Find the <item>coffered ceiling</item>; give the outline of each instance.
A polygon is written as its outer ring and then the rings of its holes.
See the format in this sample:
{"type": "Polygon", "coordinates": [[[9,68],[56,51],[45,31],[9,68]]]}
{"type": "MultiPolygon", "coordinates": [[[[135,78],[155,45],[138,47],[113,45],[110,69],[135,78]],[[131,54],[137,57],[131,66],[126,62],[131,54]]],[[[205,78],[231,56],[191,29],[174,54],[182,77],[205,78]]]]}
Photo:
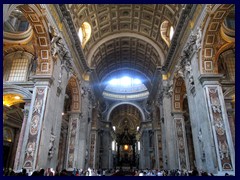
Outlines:
{"type": "Polygon", "coordinates": [[[121,134],[124,130],[124,128],[128,128],[128,132],[132,134],[132,133],[136,133],[137,129],[137,126],[140,126],[140,122],[142,121],[140,112],[135,106],[128,104],[125,104],[118,106],[112,111],[110,116],[110,120],[112,123],[112,125],[116,127],[116,132],[117,134],[121,134]]]}
{"type": "Polygon", "coordinates": [[[164,21],[168,21],[171,26],[176,27],[182,10],[185,5],[179,4],[101,4],[71,4],[66,5],[69,10],[77,33],[84,21],[90,24],[92,32],[89,40],[86,44],[83,49],[88,65],[96,70],[97,75],[100,81],[109,74],[114,71],[125,68],[140,72],[148,79],[152,81],[156,67],[162,66],[166,57],[169,48],[161,36],[161,25],[164,21]]]}

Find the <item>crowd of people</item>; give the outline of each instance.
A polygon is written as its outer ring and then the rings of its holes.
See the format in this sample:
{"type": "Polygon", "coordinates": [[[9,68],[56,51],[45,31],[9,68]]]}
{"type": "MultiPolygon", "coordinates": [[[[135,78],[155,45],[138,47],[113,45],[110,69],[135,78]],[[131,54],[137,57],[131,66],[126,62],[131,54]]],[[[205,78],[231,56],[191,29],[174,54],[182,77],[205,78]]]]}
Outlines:
{"type": "MultiPolygon", "coordinates": [[[[3,176],[214,176],[214,174],[205,172],[203,171],[198,171],[195,169],[190,171],[186,170],[181,170],[177,169],[173,170],[148,170],[150,169],[142,170],[137,170],[139,169],[132,170],[112,169],[111,170],[101,169],[98,170],[89,168],[85,170],[79,169],[75,169],[72,171],[68,171],[65,169],[59,172],[49,168],[46,169],[40,169],[38,172],[37,170],[29,173],[27,173],[26,169],[22,169],[19,173],[19,171],[15,172],[11,169],[3,169],[3,176]]],[[[233,176],[226,173],[225,173],[225,176],[233,176]]]]}

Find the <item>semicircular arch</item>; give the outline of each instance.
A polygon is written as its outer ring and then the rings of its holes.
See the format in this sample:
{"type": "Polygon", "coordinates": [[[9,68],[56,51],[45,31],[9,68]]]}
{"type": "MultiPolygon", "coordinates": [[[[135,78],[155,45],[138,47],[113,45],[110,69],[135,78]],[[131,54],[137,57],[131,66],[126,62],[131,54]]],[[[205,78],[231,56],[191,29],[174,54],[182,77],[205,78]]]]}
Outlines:
{"type": "Polygon", "coordinates": [[[173,106],[173,112],[182,112],[183,110],[183,106],[184,96],[186,93],[186,88],[185,83],[182,77],[176,77],[174,81],[173,93],[172,104],[173,102],[172,108],[173,106]]]}
{"type": "Polygon", "coordinates": [[[71,111],[74,112],[80,112],[81,110],[81,99],[79,91],[79,85],[76,77],[75,76],[71,76],[69,79],[68,83],[66,88],[69,88],[71,95],[72,98],[70,104],[71,102],[70,108],[71,106],[71,111]]]}
{"type": "Polygon", "coordinates": [[[231,12],[235,5],[231,4],[224,4],[220,5],[218,4],[211,7],[209,4],[207,8],[210,9],[208,15],[205,19],[202,26],[204,27],[202,31],[203,36],[202,39],[201,45],[202,49],[199,60],[200,62],[200,72],[203,73],[211,73],[209,74],[215,73],[213,74],[218,73],[218,69],[216,61],[217,61],[218,55],[219,54],[221,53],[223,49],[226,49],[226,46],[233,46],[233,44],[228,42],[225,42],[222,38],[220,33],[222,24],[223,23],[226,16],[231,12]]]}
{"type": "Polygon", "coordinates": [[[87,60],[88,64],[90,67],[93,66],[92,62],[92,58],[95,52],[98,48],[99,47],[103,44],[110,40],[117,38],[126,37],[132,37],[140,39],[152,45],[154,49],[158,52],[159,58],[160,56],[161,65],[165,63],[164,62],[165,56],[162,49],[152,40],[151,39],[139,34],[128,32],[120,32],[122,33],[113,34],[106,37],[102,39],[95,44],[90,51],[87,56],[87,60]]]}
{"type": "Polygon", "coordinates": [[[141,107],[135,103],[131,102],[119,102],[117,103],[116,103],[110,107],[108,111],[106,120],[109,121],[110,117],[111,114],[114,109],[121,105],[128,104],[126,105],[131,105],[138,109],[141,115],[142,121],[146,120],[145,119],[145,116],[143,111],[141,107]]]}
{"type": "Polygon", "coordinates": [[[30,100],[32,97],[32,93],[28,90],[20,86],[14,85],[8,85],[4,84],[3,87],[3,95],[8,94],[21,94],[23,97],[23,99],[28,100],[30,100]]]}
{"type": "Polygon", "coordinates": [[[30,4],[13,4],[8,7],[8,11],[6,12],[5,17],[8,17],[11,13],[16,8],[20,10],[31,25],[34,33],[34,39],[33,37],[35,51],[37,58],[38,62],[37,63],[36,75],[43,75],[41,74],[47,75],[51,75],[53,70],[52,59],[51,53],[50,40],[48,28],[48,23],[46,18],[44,14],[44,10],[40,5],[30,4]]]}

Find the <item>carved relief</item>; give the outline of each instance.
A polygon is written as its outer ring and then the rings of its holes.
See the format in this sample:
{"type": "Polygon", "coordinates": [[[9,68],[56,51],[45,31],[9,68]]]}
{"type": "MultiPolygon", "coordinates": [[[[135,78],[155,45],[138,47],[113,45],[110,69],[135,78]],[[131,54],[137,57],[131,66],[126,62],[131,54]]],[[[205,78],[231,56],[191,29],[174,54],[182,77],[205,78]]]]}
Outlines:
{"type": "Polygon", "coordinates": [[[182,125],[182,119],[175,119],[176,134],[177,144],[178,145],[177,150],[179,154],[179,157],[180,165],[182,169],[186,169],[187,165],[186,158],[185,147],[184,136],[183,132],[184,133],[182,125]]]}
{"type": "Polygon", "coordinates": [[[36,99],[34,107],[34,111],[37,111],[35,112],[40,113],[42,105],[42,100],[40,99],[36,99]]]}
{"type": "Polygon", "coordinates": [[[73,159],[73,154],[70,154],[69,157],[68,164],[68,168],[73,168],[73,161],[74,157],[73,159]]]}
{"type": "Polygon", "coordinates": [[[220,159],[222,168],[224,170],[232,170],[232,164],[230,156],[229,147],[225,131],[225,125],[223,119],[222,109],[221,103],[219,97],[219,91],[217,87],[210,87],[208,88],[209,94],[210,104],[212,116],[213,117],[212,121],[214,126],[214,132],[216,135],[215,143],[216,143],[218,147],[217,151],[219,152],[219,156],[218,158],[220,159]]]}
{"type": "Polygon", "coordinates": [[[173,84],[172,80],[169,84],[168,82],[168,85],[163,87],[163,93],[167,98],[171,98],[173,93],[173,84]]]}
{"type": "Polygon", "coordinates": [[[182,77],[183,79],[184,75],[184,71],[183,67],[182,67],[180,64],[175,66],[176,68],[175,72],[176,71],[177,72],[177,76],[182,77]]]}
{"type": "Polygon", "coordinates": [[[185,154],[182,150],[179,154],[179,160],[181,165],[181,169],[187,169],[186,164],[186,159],[185,154]]]}
{"type": "Polygon", "coordinates": [[[94,164],[93,165],[94,161],[94,156],[95,142],[96,141],[95,134],[92,134],[91,138],[90,147],[90,155],[89,166],[91,167],[95,167],[93,166],[94,164]]]}
{"type": "Polygon", "coordinates": [[[182,137],[179,137],[178,140],[179,149],[184,149],[184,141],[182,137]]]}
{"type": "Polygon", "coordinates": [[[185,67],[186,72],[189,82],[190,86],[194,86],[193,74],[192,71],[191,62],[189,61],[187,61],[185,67]]]}
{"type": "Polygon", "coordinates": [[[32,161],[27,160],[27,162],[26,160],[23,167],[28,168],[32,168],[32,161]]]}
{"type": "Polygon", "coordinates": [[[38,130],[38,126],[39,120],[39,118],[40,120],[39,115],[34,115],[36,116],[33,116],[31,123],[30,134],[32,135],[36,135],[38,130]]]}
{"type": "Polygon", "coordinates": [[[48,158],[52,158],[54,153],[55,148],[54,147],[54,143],[56,136],[52,133],[51,133],[49,142],[48,151],[48,158]]]}
{"type": "Polygon", "coordinates": [[[73,168],[74,155],[75,145],[76,133],[77,123],[77,119],[73,119],[71,124],[70,131],[69,145],[68,158],[68,168],[73,168]]]}
{"type": "Polygon", "coordinates": [[[46,88],[41,87],[37,87],[36,90],[36,95],[32,113],[32,118],[30,124],[28,143],[27,142],[26,152],[24,160],[24,168],[32,169],[33,168],[32,166],[34,163],[36,159],[34,159],[37,152],[38,139],[38,135],[41,128],[39,127],[41,119],[41,115],[43,110],[44,98],[46,88]]]}
{"type": "Polygon", "coordinates": [[[223,121],[215,121],[215,125],[216,131],[218,135],[224,135],[225,131],[224,126],[222,122],[223,121]]]}
{"type": "Polygon", "coordinates": [[[219,141],[219,149],[221,161],[222,160],[225,158],[229,159],[229,150],[228,145],[225,140],[224,142],[219,141]]]}
{"type": "MultiPolygon", "coordinates": [[[[57,31],[57,28],[53,27],[54,26],[49,25],[49,33],[51,40],[51,50],[52,56],[54,60],[57,60],[57,55],[61,61],[61,65],[63,65],[65,65],[66,69],[68,72],[72,72],[73,71],[72,67],[71,58],[68,49],[64,43],[62,38],[57,31]]],[[[61,84],[62,68],[62,66],[61,67],[61,68],[58,80],[59,82],[59,84],[61,84]]]]}
{"type": "Polygon", "coordinates": [[[26,152],[27,158],[32,157],[33,157],[35,149],[35,142],[30,142],[27,144],[27,148],[26,152]]]}

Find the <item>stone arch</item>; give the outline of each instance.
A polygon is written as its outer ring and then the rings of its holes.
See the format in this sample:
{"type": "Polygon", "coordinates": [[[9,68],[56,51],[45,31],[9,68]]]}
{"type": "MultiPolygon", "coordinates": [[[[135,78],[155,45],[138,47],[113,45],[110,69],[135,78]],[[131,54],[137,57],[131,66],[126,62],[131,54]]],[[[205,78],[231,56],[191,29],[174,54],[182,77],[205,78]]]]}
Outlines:
{"type": "Polygon", "coordinates": [[[24,100],[30,100],[32,97],[32,93],[28,90],[20,86],[14,85],[12,85],[4,84],[3,89],[3,95],[8,94],[18,94],[22,95],[24,100]]]}
{"type": "Polygon", "coordinates": [[[174,81],[173,95],[172,100],[173,105],[172,106],[173,108],[173,112],[182,112],[183,110],[183,106],[184,96],[186,93],[186,86],[184,81],[182,77],[176,77],[174,81]]]}
{"type": "Polygon", "coordinates": [[[230,47],[235,46],[235,43],[227,42],[221,37],[221,27],[225,17],[231,12],[235,5],[231,4],[224,4],[222,5],[216,5],[212,7],[209,5],[207,6],[209,13],[202,25],[203,29],[203,37],[201,47],[202,45],[202,50],[200,56],[200,72],[203,73],[218,73],[217,62],[216,62],[219,55],[219,54],[225,50],[230,47]]]}
{"type": "Polygon", "coordinates": [[[71,104],[70,106],[71,108],[69,109],[73,112],[80,112],[81,110],[81,106],[80,102],[81,100],[79,92],[79,85],[76,77],[75,76],[71,76],[68,82],[68,84],[66,88],[69,88],[70,90],[71,96],[72,98],[70,104],[71,104]]]}
{"type": "Polygon", "coordinates": [[[48,25],[47,27],[48,22],[45,16],[44,11],[45,11],[40,5],[30,4],[14,4],[16,5],[11,5],[8,7],[8,11],[6,12],[5,17],[7,17],[7,15],[10,15],[12,11],[16,8],[17,8],[22,11],[22,12],[32,27],[34,33],[33,42],[37,59],[37,64],[36,75],[51,75],[53,70],[52,60],[50,43],[50,39],[48,29],[48,25]]]}
{"type": "Polygon", "coordinates": [[[110,116],[113,110],[117,107],[124,104],[128,104],[133,106],[137,108],[140,112],[142,119],[143,122],[145,120],[145,116],[143,111],[141,107],[135,103],[129,102],[118,102],[120,103],[116,103],[110,107],[108,111],[106,120],[109,121],[110,116]]]}

